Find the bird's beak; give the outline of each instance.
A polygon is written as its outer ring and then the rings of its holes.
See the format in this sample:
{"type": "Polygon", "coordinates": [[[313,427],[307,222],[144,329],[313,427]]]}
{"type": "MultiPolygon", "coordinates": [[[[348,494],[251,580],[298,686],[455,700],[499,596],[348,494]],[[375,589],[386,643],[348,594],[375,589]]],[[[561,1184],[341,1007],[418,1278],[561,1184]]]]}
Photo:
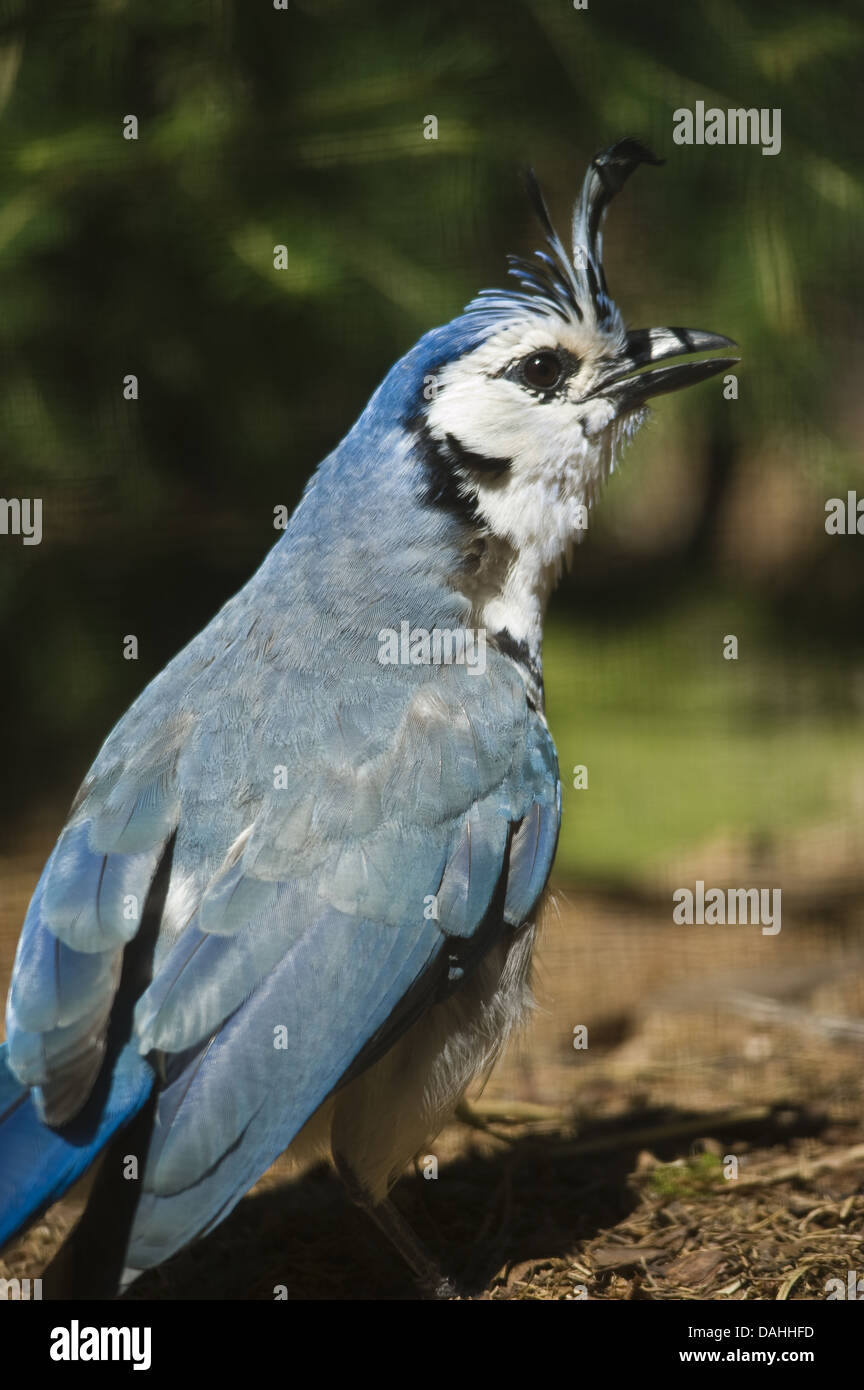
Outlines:
{"type": "Polygon", "coordinates": [[[684,387],[696,384],[735,365],[740,359],[736,357],[719,357],[676,363],[666,367],[645,371],[639,369],[667,358],[689,356],[695,353],[737,346],[734,341],[722,335],[704,331],[672,327],[659,327],[628,332],[626,351],[609,364],[609,373],[601,378],[591,393],[591,397],[602,396],[614,405],[619,416],[639,408],[651,397],[676,391],[684,387]]]}

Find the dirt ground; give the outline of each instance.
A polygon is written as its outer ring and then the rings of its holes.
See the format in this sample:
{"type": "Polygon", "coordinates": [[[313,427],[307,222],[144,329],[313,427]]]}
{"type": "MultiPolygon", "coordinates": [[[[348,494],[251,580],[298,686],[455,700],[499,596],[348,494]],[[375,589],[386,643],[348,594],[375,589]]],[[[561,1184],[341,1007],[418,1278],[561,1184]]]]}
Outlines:
{"type": "MultiPolygon", "coordinates": [[[[453,1121],[395,1190],[395,1202],[463,1299],[823,1300],[827,1281],[864,1273],[864,918],[861,843],[838,828],[825,827],[786,844],[753,880],[783,884],[783,926],[778,936],[764,936],[758,926],[674,926],[668,884],[725,881],[743,848],[719,843],[664,869],[663,878],[630,891],[580,887],[558,892],[547,914],[537,968],[537,1009],[528,1029],[463,1116],[453,1121]]],[[[218,1230],[133,1286],[128,1299],[411,1299],[419,1296],[414,1282],[365,1216],[353,1208],[326,1166],[292,1179],[280,1160],[218,1230]]],[[[0,1275],[37,1277],[77,1217],[87,1180],[6,1252],[0,1275]]],[[[0,866],[5,892],[0,920],[0,985],[4,986],[18,924],[39,866],[41,846],[0,866]]]]}

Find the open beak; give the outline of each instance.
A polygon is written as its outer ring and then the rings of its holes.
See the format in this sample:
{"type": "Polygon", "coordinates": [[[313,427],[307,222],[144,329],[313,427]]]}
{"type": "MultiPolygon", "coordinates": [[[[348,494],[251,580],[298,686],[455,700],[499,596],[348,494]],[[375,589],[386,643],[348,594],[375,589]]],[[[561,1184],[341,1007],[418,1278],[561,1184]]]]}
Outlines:
{"type": "Polygon", "coordinates": [[[631,331],[627,336],[626,352],[610,363],[610,373],[599,382],[591,393],[591,397],[602,396],[614,405],[619,416],[639,408],[651,397],[676,391],[684,387],[697,384],[735,365],[740,359],[736,357],[720,357],[676,363],[670,366],[644,371],[639,369],[662,360],[720,348],[737,347],[734,341],[720,334],[675,327],[660,327],[631,331]]]}

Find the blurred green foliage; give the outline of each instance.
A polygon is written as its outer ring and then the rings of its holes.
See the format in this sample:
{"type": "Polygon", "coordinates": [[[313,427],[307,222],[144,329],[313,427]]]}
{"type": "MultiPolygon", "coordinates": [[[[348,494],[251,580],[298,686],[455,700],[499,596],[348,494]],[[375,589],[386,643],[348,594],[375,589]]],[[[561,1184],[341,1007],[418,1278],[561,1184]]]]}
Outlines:
{"type": "Polygon", "coordinates": [[[861,139],[855,104],[864,39],[864,15],[852,0],[823,9],[801,0],[646,5],[638,0],[606,0],[580,12],[565,0],[411,3],[290,0],[282,12],[266,0],[82,0],[54,5],[8,0],[0,7],[0,417],[3,495],[44,498],[44,543],[34,548],[0,536],[0,590],[7,741],[2,811],[13,817],[40,799],[71,794],[107,729],[143,684],[245,579],[273,541],[272,507],[293,503],[316,463],[343,435],[390,364],[427,328],[452,316],[479,287],[502,283],[506,251],[527,252],[538,239],[517,173],[533,163],[563,224],[590,154],[622,133],[643,136],[669,163],[641,171],[615,207],[605,242],[609,282],[631,323],[682,322],[729,333],[743,346],[738,401],[706,387],[659,404],[657,422],[634,446],[558,599],[547,674],[563,765],[595,760],[591,816],[573,808],[561,854],[566,868],[611,870],[725,823],[766,824],[827,809],[834,793],[817,771],[837,755],[836,709],[861,657],[864,580],[854,538],[825,538],[823,501],[860,481],[861,139]],[[771,158],[750,147],[679,147],[672,143],[673,110],[696,103],[782,109],[782,153],[771,158]],[[829,673],[771,765],[789,769],[748,802],[735,769],[775,754],[749,723],[754,702],[776,726],[778,690],[813,668],[829,673]],[[745,613],[761,636],[758,669],[718,670],[715,657],[731,613],[745,613]],[[775,530],[791,524],[781,504],[785,479],[798,502],[795,546],[760,567],[736,562],[735,534],[760,555],[775,530]],[[139,635],[140,660],[122,660],[124,634],[139,635]],[[139,376],[140,400],[123,401],[125,374],[139,376]],[[125,115],[138,116],[139,139],[122,139],[125,115]],[[288,246],[288,270],[273,269],[274,245],[288,246]],[[424,140],[424,117],[437,116],[438,140],[424,140]]]}
{"type": "Polygon", "coordinates": [[[731,832],[749,849],[769,855],[783,835],[813,824],[861,823],[864,780],[864,735],[850,664],[807,660],[793,647],[775,647],[758,607],[707,594],[640,625],[638,634],[581,625],[556,626],[547,638],[544,663],[548,717],[559,751],[563,791],[563,829],[557,859],[558,875],[606,884],[658,880],[671,855],[689,851],[731,832]],[[720,636],[732,630],[740,639],[739,660],[723,660],[720,636]],[[576,767],[587,767],[587,787],[577,786],[576,767]]]}

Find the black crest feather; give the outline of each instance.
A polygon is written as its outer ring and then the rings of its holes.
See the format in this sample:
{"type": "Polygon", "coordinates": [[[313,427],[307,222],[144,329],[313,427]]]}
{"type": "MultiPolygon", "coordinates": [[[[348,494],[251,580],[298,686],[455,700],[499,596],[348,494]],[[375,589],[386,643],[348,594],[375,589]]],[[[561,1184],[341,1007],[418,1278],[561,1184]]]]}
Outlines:
{"type": "Polygon", "coordinates": [[[608,204],[642,162],[657,165],[664,163],[643,142],[628,136],[598,153],[590,162],[572,218],[572,251],[568,252],[555,229],[535,173],[528,167],[524,176],[526,190],[545,237],[546,249],[535,251],[531,260],[517,255],[508,256],[509,273],[519,282],[520,290],[484,290],[467,306],[469,312],[483,312],[496,319],[510,315],[519,305],[575,322],[587,321],[606,328],[617,313],[608,293],[602,262],[602,226],[608,204]]]}

